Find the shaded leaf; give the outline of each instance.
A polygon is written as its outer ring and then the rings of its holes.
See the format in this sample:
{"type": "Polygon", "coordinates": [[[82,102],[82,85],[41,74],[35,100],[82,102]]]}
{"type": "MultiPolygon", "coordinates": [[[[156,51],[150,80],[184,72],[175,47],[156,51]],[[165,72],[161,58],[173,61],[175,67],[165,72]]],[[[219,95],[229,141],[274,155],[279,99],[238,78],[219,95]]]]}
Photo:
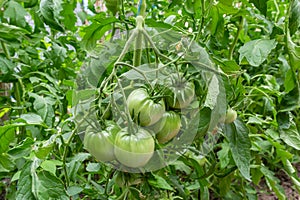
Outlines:
{"type": "Polygon", "coordinates": [[[268,0],[250,0],[250,3],[253,3],[258,10],[265,16],[266,16],[267,12],[267,4],[268,0]]]}
{"type": "Polygon", "coordinates": [[[88,50],[92,50],[96,46],[96,42],[108,31],[111,30],[112,24],[118,20],[114,17],[106,18],[108,17],[104,17],[100,20],[94,21],[91,25],[83,29],[84,35],[82,41],[84,47],[88,50]]]}
{"type": "Polygon", "coordinates": [[[300,1],[298,0],[291,0],[290,5],[291,3],[290,8],[291,8],[290,12],[289,21],[289,26],[290,34],[293,35],[298,29],[300,25],[300,1]]]}
{"type": "Polygon", "coordinates": [[[64,32],[64,30],[61,24],[61,21],[62,17],[60,14],[60,13],[62,10],[62,5],[63,1],[61,0],[41,0],[39,9],[40,13],[41,16],[44,22],[52,28],[53,28],[59,31],[64,32]]]}
{"type": "Polygon", "coordinates": [[[170,190],[174,190],[168,182],[162,177],[158,175],[154,174],[152,174],[154,179],[150,179],[149,178],[148,183],[154,187],[161,189],[170,190]]]}
{"type": "Polygon", "coordinates": [[[16,192],[16,200],[32,199],[36,199],[35,198],[32,192],[32,185],[31,168],[31,163],[27,163],[24,167],[23,165],[22,171],[21,171],[17,185],[18,189],[16,192]]]}
{"type": "Polygon", "coordinates": [[[275,193],[279,199],[280,200],[285,200],[286,198],[286,196],[284,190],[281,185],[279,185],[280,182],[278,178],[274,176],[274,172],[270,171],[269,169],[263,166],[260,169],[260,170],[264,175],[266,179],[267,183],[267,184],[275,193]]]}
{"type": "Polygon", "coordinates": [[[250,166],[251,154],[250,150],[251,146],[251,142],[249,136],[249,131],[245,124],[239,119],[238,119],[233,122],[235,123],[227,124],[225,126],[225,134],[229,141],[230,148],[232,153],[232,156],[240,172],[247,180],[251,180],[250,173],[250,166]]]}
{"type": "Polygon", "coordinates": [[[37,173],[37,183],[36,187],[37,191],[37,198],[40,199],[52,199],[65,200],[69,200],[69,199],[65,190],[63,182],[55,176],[50,173],[46,171],[42,171],[42,172],[37,173]]]}
{"type": "Polygon", "coordinates": [[[9,144],[14,140],[15,136],[15,126],[13,125],[7,125],[3,126],[0,126],[0,153],[6,152],[9,148],[9,144]]]}

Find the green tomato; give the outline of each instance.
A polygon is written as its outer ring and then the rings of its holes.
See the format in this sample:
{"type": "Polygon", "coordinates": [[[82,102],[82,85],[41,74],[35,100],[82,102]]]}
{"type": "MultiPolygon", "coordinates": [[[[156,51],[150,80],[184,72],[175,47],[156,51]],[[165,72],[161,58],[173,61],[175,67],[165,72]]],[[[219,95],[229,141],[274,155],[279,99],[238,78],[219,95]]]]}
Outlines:
{"type": "Polygon", "coordinates": [[[195,95],[195,86],[193,82],[190,82],[185,79],[182,75],[182,73],[178,73],[180,74],[171,74],[169,78],[166,80],[167,94],[166,101],[170,108],[179,109],[185,108],[190,105],[191,101],[192,102],[195,95]]]}
{"type": "Polygon", "coordinates": [[[165,111],[165,105],[163,99],[157,102],[151,99],[146,89],[142,88],[138,88],[140,89],[136,89],[131,92],[127,99],[127,105],[130,113],[134,121],[136,121],[142,126],[149,126],[155,123],[161,118],[165,111]]]}
{"type": "Polygon", "coordinates": [[[234,110],[230,108],[227,110],[227,112],[225,118],[225,123],[227,124],[231,123],[236,120],[237,116],[237,112],[234,110]]]}
{"type": "Polygon", "coordinates": [[[115,141],[115,147],[114,151],[116,159],[122,164],[128,167],[135,168],[144,167],[151,158],[154,152],[155,144],[154,140],[151,135],[148,131],[142,128],[139,128],[137,132],[135,134],[131,134],[129,133],[127,128],[125,128],[120,131],[117,135],[115,141]]]}
{"type": "Polygon", "coordinates": [[[166,111],[160,121],[153,125],[153,129],[156,134],[156,137],[159,143],[163,144],[169,141],[175,137],[178,133],[180,131],[181,125],[181,120],[180,115],[173,111],[168,111],[167,113],[166,111]]]}
{"type": "Polygon", "coordinates": [[[114,149],[114,142],[116,134],[120,131],[120,129],[116,124],[110,123],[109,123],[106,129],[101,131],[95,130],[92,126],[88,126],[86,130],[83,143],[84,143],[84,148],[92,155],[98,160],[103,162],[115,160],[114,149]]]}

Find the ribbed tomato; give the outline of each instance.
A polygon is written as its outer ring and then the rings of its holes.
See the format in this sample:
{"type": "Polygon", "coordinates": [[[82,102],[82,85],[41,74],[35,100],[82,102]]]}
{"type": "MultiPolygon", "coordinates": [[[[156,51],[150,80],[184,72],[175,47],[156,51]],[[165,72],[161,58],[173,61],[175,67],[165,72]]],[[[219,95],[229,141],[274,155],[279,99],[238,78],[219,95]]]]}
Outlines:
{"type": "Polygon", "coordinates": [[[155,144],[154,140],[151,134],[146,130],[142,128],[139,128],[137,132],[133,134],[129,133],[127,128],[123,128],[117,135],[115,141],[115,146],[114,151],[116,159],[122,164],[128,167],[137,168],[145,166],[147,163],[151,158],[154,152],[155,144]]]}
{"type": "Polygon", "coordinates": [[[120,129],[117,125],[113,123],[109,123],[106,128],[105,130],[98,130],[91,126],[88,126],[86,130],[83,143],[84,143],[84,148],[92,155],[98,160],[103,162],[115,160],[114,149],[114,142],[116,134],[120,131],[120,129]]]}
{"type": "Polygon", "coordinates": [[[139,123],[139,125],[144,126],[149,126],[155,123],[161,118],[165,111],[165,105],[163,99],[159,100],[158,102],[152,99],[145,88],[139,88],[134,90],[130,93],[130,94],[127,99],[127,105],[130,113],[134,121],[139,123]]]}
{"type": "Polygon", "coordinates": [[[193,101],[195,93],[195,86],[193,82],[188,81],[183,77],[182,73],[177,73],[179,74],[171,74],[169,78],[166,81],[167,92],[165,93],[167,94],[166,101],[170,108],[179,109],[186,108],[193,101]]]}
{"type": "Polygon", "coordinates": [[[173,111],[166,111],[160,121],[155,124],[154,126],[154,130],[156,134],[156,137],[159,143],[163,144],[169,141],[175,137],[178,133],[180,131],[181,125],[181,120],[180,115],[173,111]]]}

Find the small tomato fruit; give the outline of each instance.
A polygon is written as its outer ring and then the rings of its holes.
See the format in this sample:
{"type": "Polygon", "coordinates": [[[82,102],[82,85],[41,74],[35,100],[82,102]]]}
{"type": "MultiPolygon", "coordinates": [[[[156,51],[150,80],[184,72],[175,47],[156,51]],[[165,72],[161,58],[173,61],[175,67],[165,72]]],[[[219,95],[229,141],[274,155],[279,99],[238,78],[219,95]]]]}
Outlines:
{"type": "Polygon", "coordinates": [[[234,110],[230,108],[229,110],[228,108],[225,118],[225,123],[227,124],[231,123],[236,120],[237,116],[237,112],[234,110]]]}

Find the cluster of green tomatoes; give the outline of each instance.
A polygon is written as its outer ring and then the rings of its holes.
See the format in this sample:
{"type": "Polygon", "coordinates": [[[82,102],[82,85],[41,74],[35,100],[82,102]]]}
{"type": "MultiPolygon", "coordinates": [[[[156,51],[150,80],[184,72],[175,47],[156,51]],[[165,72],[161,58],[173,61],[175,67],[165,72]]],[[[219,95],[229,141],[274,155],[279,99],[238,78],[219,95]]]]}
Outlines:
{"type": "Polygon", "coordinates": [[[122,128],[113,120],[105,120],[105,128],[100,131],[90,126],[87,129],[84,138],[84,147],[98,160],[104,162],[114,162],[130,168],[140,168],[146,165],[152,157],[155,150],[156,146],[162,146],[171,142],[175,139],[182,127],[182,111],[189,107],[195,98],[195,86],[193,82],[186,79],[182,73],[175,73],[170,75],[161,85],[163,87],[158,94],[149,88],[142,87],[134,88],[127,97],[125,105],[127,109],[130,119],[126,126],[122,128]]]}

